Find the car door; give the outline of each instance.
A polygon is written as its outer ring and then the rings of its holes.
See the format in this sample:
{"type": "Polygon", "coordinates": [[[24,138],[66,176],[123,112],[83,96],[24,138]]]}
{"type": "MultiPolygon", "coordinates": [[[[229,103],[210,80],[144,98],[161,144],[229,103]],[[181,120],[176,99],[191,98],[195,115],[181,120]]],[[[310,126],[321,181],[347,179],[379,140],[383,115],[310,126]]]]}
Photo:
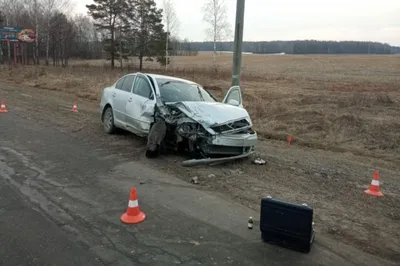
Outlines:
{"type": "Polygon", "coordinates": [[[151,125],[154,121],[154,114],[156,101],[155,100],[155,95],[153,86],[148,77],[142,74],[138,74],[136,78],[134,83],[132,92],[126,104],[126,114],[125,118],[127,126],[129,130],[140,136],[145,136],[148,134],[151,125]]]}
{"type": "Polygon", "coordinates": [[[124,124],[123,123],[123,114],[122,116],[121,108],[118,108],[118,105],[120,97],[120,91],[122,90],[122,86],[124,82],[125,78],[125,76],[124,76],[117,81],[115,85],[111,91],[111,97],[112,95],[111,102],[112,106],[114,115],[115,124],[120,125],[124,124]]]}
{"type": "Polygon", "coordinates": [[[117,87],[115,98],[113,109],[114,109],[115,117],[117,123],[126,126],[125,113],[125,107],[128,100],[130,96],[135,75],[126,75],[124,78],[123,84],[118,89],[117,87]]]}
{"type": "Polygon", "coordinates": [[[237,106],[243,108],[242,96],[241,89],[239,86],[232,86],[228,91],[224,99],[223,98],[223,103],[232,105],[237,106]]]}

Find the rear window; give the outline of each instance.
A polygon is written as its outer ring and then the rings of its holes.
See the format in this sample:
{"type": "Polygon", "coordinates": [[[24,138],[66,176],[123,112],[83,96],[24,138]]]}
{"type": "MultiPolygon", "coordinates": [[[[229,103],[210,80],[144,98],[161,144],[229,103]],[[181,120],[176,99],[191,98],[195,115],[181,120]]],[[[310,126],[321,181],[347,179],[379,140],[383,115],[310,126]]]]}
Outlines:
{"type": "Polygon", "coordinates": [[[125,78],[126,77],[122,78],[116,83],[115,87],[118,89],[122,89],[122,86],[125,79],[125,78]]]}

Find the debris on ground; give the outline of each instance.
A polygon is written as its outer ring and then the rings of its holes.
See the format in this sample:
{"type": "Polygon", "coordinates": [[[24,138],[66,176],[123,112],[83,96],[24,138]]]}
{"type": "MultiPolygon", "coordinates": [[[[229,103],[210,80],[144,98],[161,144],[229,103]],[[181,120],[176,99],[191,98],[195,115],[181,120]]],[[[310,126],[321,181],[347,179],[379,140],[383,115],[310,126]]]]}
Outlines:
{"type": "Polygon", "coordinates": [[[240,169],[235,169],[237,170],[229,170],[229,174],[232,175],[240,175],[244,174],[244,171],[240,169]]]}
{"type": "Polygon", "coordinates": [[[258,157],[259,158],[254,158],[256,159],[252,160],[252,163],[258,165],[262,165],[266,164],[266,161],[258,157]]]}
{"type": "Polygon", "coordinates": [[[195,184],[199,184],[198,177],[196,176],[191,178],[191,183],[195,184]]]}
{"type": "Polygon", "coordinates": [[[324,178],[327,178],[329,175],[329,171],[327,169],[323,168],[322,168],[319,174],[324,178]]]}
{"type": "Polygon", "coordinates": [[[249,154],[251,153],[246,153],[244,154],[233,156],[222,158],[210,158],[196,159],[192,159],[184,161],[182,163],[183,166],[188,166],[186,167],[201,165],[208,165],[212,166],[229,162],[241,159],[246,158],[251,155],[249,154]]]}
{"type": "Polygon", "coordinates": [[[217,176],[213,174],[209,174],[208,177],[209,178],[215,178],[217,176]]]}
{"type": "Polygon", "coordinates": [[[189,243],[195,245],[195,246],[199,246],[200,244],[198,241],[192,240],[190,241],[189,242],[189,243]]]}
{"type": "Polygon", "coordinates": [[[253,227],[253,218],[251,217],[249,217],[248,224],[248,229],[252,229],[253,227]]]}

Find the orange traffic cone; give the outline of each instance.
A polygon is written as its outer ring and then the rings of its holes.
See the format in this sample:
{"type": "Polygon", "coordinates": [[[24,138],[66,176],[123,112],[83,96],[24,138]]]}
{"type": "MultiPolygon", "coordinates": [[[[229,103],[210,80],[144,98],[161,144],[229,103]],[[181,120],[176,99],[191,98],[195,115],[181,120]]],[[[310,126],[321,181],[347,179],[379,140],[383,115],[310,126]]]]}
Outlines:
{"type": "Polygon", "coordinates": [[[5,102],[2,100],[1,102],[0,109],[0,113],[7,113],[8,111],[6,108],[5,102]]]}
{"type": "Polygon", "coordinates": [[[127,211],[121,217],[121,221],[128,224],[134,224],[142,222],[146,217],[145,213],[141,212],[140,208],[139,207],[137,197],[136,190],[135,188],[131,188],[129,201],[127,211]]]}
{"type": "Polygon", "coordinates": [[[380,197],[384,195],[380,192],[379,179],[379,172],[375,170],[373,174],[373,179],[370,185],[369,189],[364,191],[367,194],[380,197]]]}
{"type": "Polygon", "coordinates": [[[78,112],[77,103],[75,102],[72,109],[72,112],[78,112]]]}
{"type": "Polygon", "coordinates": [[[292,136],[291,135],[287,136],[288,147],[289,146],[290,147],[292,143],[292,136]]]}

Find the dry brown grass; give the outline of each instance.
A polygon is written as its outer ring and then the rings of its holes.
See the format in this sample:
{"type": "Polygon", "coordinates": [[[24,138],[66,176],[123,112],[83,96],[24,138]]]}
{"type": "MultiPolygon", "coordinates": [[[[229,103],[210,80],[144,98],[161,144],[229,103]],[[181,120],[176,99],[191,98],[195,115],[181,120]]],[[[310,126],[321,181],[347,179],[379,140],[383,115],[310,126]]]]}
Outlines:
{"type": "MultiPolygon", "coordinates": [[[[297,144],[326,149],[397,159],[400,151],[400,76],[400,56],[388,55],[287,55],[283,56],[271,55],[243,55],[243,65],[242,86],[245,92],[245,104],[261,137],[284,140],[289,133],[297,144]]],[[[35,87],[68,92],[80,97],[98,100],[102,89],[113,82],[124,73],[136,71],[137,62],[125,62],[126,68],[112,70],[108,68],[108,62],[101,60],[92,61],[72,61],[70,68],[34,67],[15,68],[7,71],[3,69],[0,75],[4,78],[35,87]]],[[[212,57],[210,53],[202,53],[195,57],[181,57],[173,58],[168,74],[193,80],[202,84],[220,99],[229,87],[230,83],[232,55],[222,54],[218,56],[218,70],[216,74],[211,67],[212,57]]],[[[145,62],[146,72],[164,73],[162,69],[155,63],[145,62]]]]}

